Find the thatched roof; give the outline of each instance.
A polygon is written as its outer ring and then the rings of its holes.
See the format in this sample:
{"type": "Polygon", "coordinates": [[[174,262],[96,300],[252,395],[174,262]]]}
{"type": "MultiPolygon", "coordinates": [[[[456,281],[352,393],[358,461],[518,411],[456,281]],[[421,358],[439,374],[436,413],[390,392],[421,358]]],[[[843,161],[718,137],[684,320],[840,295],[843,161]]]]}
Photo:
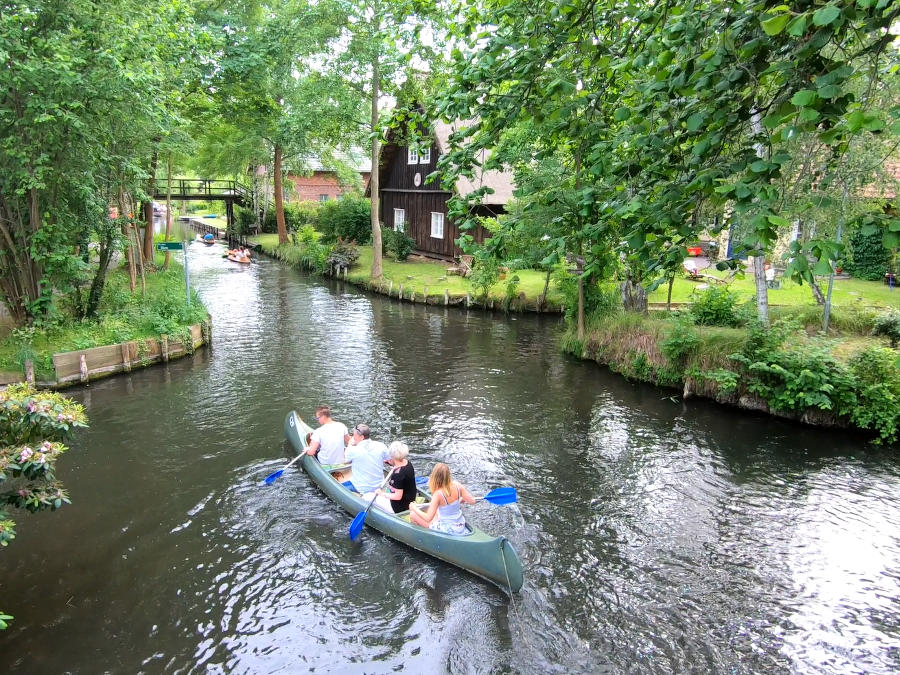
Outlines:
{"type": "MultiPolygon", "coordinates": [[[[480,187],[487,186],[493,189],[493,193],[484,195],[481,203],[485,205],[505,205],[512,199],[514,187],[512,172],[493,169],[486,170],[480,167],[475,169],[474,180],[461,176],[456,181],[455,190],[461,197],[470,194],[480,187]]],[[[458,121],[448,124],[438,120],[432,127],[435,140],[440,154],[447,154],[450,145],[449,139],[452,134],[461,129],[465,129],[469,122],[463,121],[458,121]]],[[[479,157],[482,166],[490,156],[489,151],[482,150],[479,157]]]]}

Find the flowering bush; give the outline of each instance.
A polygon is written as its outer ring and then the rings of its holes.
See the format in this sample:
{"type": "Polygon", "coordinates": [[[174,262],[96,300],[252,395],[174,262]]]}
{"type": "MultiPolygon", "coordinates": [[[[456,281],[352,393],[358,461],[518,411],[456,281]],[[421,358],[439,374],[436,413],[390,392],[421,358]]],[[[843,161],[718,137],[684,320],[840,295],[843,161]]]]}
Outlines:
{"type": "MultiPolygon", "coordinates": [[[[83,407],[70,399],[53,392],[37,391],[27,385],[22,384],[11,386],[0,394],[0,545],[5,546],[15,537],[15,523],[4,510],[4,505],[34,512],[46,509],[54,510],[69,502],[68,495],[54,475],[57,460],[68,448],[62,443],[75,429],[86,427],[87,423],[83,407]]],[[[10,616],[0,612],[0,630],[6,628],[10,616]]]]}

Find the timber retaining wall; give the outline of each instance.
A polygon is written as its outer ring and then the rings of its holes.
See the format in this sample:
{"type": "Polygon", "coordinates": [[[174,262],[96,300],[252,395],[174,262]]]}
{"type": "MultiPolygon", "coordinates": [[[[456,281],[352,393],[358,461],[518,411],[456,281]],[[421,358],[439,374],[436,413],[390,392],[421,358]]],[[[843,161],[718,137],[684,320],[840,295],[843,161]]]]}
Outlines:
{"type": "Polygon", "coordinates": [[[211,342],[211,321],[189,326],[189,338],[162,335],[158,338],[150,338],[68,352],[53,354],[55,380],[35,380],[33,370],[27,362],[24,372],[0,372],[0,387],[16,382],[31,381],[41,388],[61,388],[156,364],[161,363],[193,353],[195,349],[211,342]]]}

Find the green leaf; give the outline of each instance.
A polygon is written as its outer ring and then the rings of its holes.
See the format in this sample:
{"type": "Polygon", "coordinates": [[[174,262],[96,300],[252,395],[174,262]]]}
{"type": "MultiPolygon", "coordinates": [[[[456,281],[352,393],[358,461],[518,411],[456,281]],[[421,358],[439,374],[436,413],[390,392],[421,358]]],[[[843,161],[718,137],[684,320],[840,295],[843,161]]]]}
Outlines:
{"type": "Polygon", "coordinates": [[[838,97],[842,93],[842,89],[839,85],[830,84],[820,87],[817,92],[820,97],[824,99],[833,99],[838,97]]]}
{"type": "Polygon", "coordinates": [[[786,218],[779,216],[774,215],[770,215],[766,218],[771,224],[777,227],[787,227],[790,225],[790,221],[786,218]]]}
{"type": "Polygon", "coordinates": [[[794,18],[787,27],[787,33],[794,37],[801,37],[807,32],[808,16],[804,13],[794,18]]]}
{"type": "Polygon", "coordinates": [[[826,26],[831,24],[840,16],[841,12],[837,6],[829,4],[816,11],[813,16],[813,23],[817,26],[826,26]]]}
{"type": "Polygon", "coordinates": [[[631,115],[631,110],[627,107],[620,107],[615,110],[614,115],[614,120],[621,122],[627,120],[631,115]]]}
{"type": "Polygon", "coordinates": [[[703,124],[705,119],[705,115],[698,113],[694,113],[687,119],[686,124],[688,131],[694,132],[701,128],[703,124]]]}
{"type": "Polygon", "coordinates": [[[791,103],[798,106],[808,106],[815,102],[819,97],[816,91],[806,89],[795,92],[791,99],[791,103]]]}
{"type": "Polygon", "coordinates": [[[790,15],[786,13],[775,16],[761,22],[761,25],[765,33],[770,36],[776,36],[782,32],[790,19],[790,15]]]}

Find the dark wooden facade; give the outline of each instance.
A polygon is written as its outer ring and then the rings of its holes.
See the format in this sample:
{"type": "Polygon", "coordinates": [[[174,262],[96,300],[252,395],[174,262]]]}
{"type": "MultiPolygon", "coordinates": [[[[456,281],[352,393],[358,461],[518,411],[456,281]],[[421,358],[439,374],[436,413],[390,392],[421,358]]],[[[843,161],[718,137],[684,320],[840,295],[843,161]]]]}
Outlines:
{"type": "MultiPolygon", "coordinates": [[[[384,147],[382,154],[380,181],[380,202],[379,217],[384,228],[396,229],[395,209],[404,210],[404,231],[415,240],[415,252],[422,255],[451,260],[463,253],[455,242],[460,236],[459,226],[448,218],[448,201],[454,194],[442,189],[438,180],[425,181],[428,175],[435,171],[438,157],[437,143],[431,144],[429,161],[410,164],[408,148],[400,145],[389,144],[384,147]],[[432,236],[432,218],[434,213],[443,214],[443,237],[432,236]]],[[[478,215],[492,216],[503,212],[503,206],[478,207],[478,215]]],[[[479,225],[475,230],[469,232],[477,241],[483,242],[488,232],[479,225]]]]}

